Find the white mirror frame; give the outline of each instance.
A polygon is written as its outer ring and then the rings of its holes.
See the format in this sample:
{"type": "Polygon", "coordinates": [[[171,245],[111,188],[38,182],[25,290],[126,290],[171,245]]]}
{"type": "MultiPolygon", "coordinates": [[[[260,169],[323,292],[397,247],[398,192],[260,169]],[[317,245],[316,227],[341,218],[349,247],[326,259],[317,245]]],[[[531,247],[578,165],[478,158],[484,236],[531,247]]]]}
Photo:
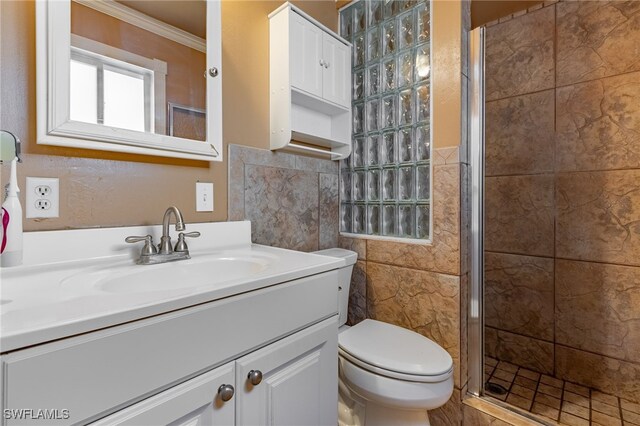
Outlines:
{"type": "MultiPolygon", "coordinates": [[[[203,70],[207,80],[206,98],[207,108],[207,141],[205,142],[158,134],[142,132],[70,120],[70,94],[71,0],[38,0],[36,4],[36,46],[37,140],[38,144],[178,158],[211,161],[223,161],[222,138],[222,90],[221,45],[221,16],[219,0],[207,0],[207,28],[206,59],[207,69],[203,70]],[[208,71],[214,67],[218,70],[217,76],[212,77],[208,71]]],[[[98,0],[102,2],[112,2],[112,0],[98,0]]]]}

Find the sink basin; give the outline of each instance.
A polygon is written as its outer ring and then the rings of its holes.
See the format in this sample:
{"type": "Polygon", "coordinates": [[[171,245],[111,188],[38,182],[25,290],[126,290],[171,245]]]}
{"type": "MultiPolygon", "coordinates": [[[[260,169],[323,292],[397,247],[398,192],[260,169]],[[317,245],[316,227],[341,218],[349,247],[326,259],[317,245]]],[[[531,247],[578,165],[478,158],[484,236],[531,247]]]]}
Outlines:
{"type": "Polygon", "coordinates": [[[113,268],[82,272],[66,278],[60,283],[64,288],[77,287],[91,288],[108,293],[138,293],[175,291],[193,289],[209,285],[216,282],[231,282],[235,279],[258,274],[266,269],[270,263],[268,259],[255,257],[225,257],[173,262],[157,265],[142,266],[138,265],[129,265],[113,268]]]}

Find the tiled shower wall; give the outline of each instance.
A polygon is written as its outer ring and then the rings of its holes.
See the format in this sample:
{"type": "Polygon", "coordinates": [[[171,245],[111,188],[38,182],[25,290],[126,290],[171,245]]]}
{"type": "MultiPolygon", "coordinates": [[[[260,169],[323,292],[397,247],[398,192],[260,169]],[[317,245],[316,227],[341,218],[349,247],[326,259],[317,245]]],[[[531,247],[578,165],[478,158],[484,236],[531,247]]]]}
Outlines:
{"type": "Polygon", "coordinates": [[[528,368],[640,402],[640,1],[560,1],[486,28],[486,164],[485,305],[487,354],[528,368]]]}

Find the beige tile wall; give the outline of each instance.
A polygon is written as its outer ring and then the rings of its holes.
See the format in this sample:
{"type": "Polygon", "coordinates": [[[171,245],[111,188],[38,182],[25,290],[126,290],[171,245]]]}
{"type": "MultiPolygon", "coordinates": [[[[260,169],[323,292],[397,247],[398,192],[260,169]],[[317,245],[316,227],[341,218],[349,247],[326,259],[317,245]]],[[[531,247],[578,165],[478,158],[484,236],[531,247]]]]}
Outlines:
{"type": "Polygon", "coordinates": [[[487,28],[486,181],[486,284],[485,302],[487,355],[636,401],[640,401],[640,183],[640,23],[640,3],[613,1],[557,2],[487,28]]]}

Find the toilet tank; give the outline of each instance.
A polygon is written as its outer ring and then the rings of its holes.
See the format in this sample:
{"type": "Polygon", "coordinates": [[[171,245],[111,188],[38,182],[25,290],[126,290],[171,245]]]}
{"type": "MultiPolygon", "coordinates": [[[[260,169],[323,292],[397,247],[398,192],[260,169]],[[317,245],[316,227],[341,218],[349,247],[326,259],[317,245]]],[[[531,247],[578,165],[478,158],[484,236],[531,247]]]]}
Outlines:
{"type": "Polygon", "coordinates": [[[349,250],[338,248],[333,248],[314,252],[316,254],[344,259],[344,266],[339,270],[338,295],[339,326],[344,325],[347,321],[349,294],[352,273],[354,265],[357,260],[357,253],[349,250]]]}

